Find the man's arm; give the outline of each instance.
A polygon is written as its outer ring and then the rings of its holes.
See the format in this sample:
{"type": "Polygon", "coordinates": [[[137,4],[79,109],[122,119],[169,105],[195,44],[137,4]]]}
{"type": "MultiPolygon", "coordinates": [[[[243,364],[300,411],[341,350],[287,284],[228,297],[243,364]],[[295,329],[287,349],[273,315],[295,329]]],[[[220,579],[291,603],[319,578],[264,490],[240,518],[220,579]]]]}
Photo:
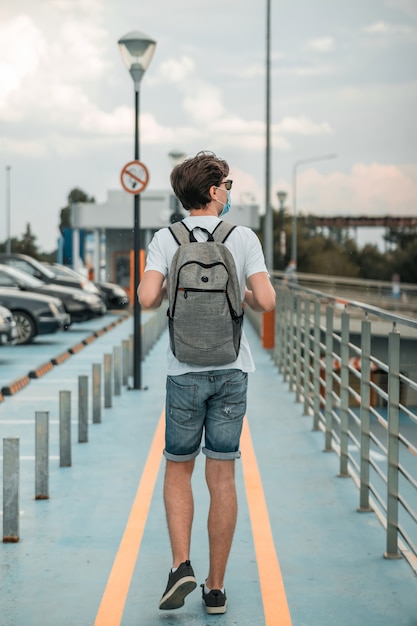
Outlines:
{"type": "Polygon", "coordinates": [[[274,310],[276,297],[275,290],[270,281],[268,274],[265,272],[259,272],[252,275],[248,278],[249,289],[246,288],[245,293],[245,303],[251,308],[256,311],[266,312],[274,310]]]}
{"type": "Polygon", "coordinates": [[[144,273],[138,288],[137,293],[140,304],[145,309],[158,308],[167,294],[165,278],[163,274],[155,270],[149,270],[144,273]]]}

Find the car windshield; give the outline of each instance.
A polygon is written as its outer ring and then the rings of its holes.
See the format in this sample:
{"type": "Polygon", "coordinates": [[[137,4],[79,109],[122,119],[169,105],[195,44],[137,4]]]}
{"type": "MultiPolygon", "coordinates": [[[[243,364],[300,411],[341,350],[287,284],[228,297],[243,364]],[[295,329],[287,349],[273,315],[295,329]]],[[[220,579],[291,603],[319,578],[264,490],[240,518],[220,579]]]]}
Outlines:
{"type": "Polygon", "coordinates": [[[0,270],[14,278],[17,282],[27,287],[31,287],[35,288],[39,287],[44,286],[44,282],[37,278],[25,272],[13,267],[9,266],[5,267],[3,266],[0,270]]]}

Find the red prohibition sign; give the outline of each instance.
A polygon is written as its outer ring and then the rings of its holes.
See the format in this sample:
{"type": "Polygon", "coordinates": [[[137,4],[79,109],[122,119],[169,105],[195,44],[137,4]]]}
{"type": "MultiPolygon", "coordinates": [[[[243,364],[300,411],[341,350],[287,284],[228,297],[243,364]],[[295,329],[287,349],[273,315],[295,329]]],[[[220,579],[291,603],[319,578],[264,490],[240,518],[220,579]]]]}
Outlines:
{"type": "Polygon", "coordinates": [[[149,180],[149,173],[145,165],[139,161],[133,161],[126,164],[123,168],[121,172],[120,178],[122,186],[126,191],[132,194],[140,194],[145,188],[149,180]]]}

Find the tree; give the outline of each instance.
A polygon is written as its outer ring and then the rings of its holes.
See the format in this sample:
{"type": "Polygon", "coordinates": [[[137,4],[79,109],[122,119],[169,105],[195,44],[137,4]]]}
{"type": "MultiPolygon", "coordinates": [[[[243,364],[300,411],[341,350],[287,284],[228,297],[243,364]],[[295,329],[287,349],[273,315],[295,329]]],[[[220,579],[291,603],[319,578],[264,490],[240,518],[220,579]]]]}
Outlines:
{"type": "Polygon", "coordinates": [[[68,201],[68,205],[60,210],[60,221],[59,228],[61,233],[63,233],[64,229],[72,227],[71,218],[71,208],[73,204],[78,203],[90,203],[95,202],[94,197],[89,197],[82,189],[78,188],[73,188],[70,192],[67,199],[68,201]]]}
{"type": "Polygon", "coordinates": [[[12,250],[14,253],[25,254],[33,257],[39,259],[41,255],[40,255],[36,241],[37,237],[32,233],[31,225],[27,223],[25,232],[23,235],[21,240],[12,240],[12,250]]]}

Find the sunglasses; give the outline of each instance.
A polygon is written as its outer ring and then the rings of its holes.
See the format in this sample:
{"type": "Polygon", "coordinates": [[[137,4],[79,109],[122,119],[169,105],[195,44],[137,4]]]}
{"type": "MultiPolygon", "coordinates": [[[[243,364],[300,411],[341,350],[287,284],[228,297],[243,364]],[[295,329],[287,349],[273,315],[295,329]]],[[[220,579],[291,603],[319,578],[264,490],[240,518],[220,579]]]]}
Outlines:
{"type": "Polygon", "coordinates": [[[221,185],[225,185],[226,190],[231,190],[233,182],[233,181],[229,179],[225,181],[222,181],[221,185]]]}

